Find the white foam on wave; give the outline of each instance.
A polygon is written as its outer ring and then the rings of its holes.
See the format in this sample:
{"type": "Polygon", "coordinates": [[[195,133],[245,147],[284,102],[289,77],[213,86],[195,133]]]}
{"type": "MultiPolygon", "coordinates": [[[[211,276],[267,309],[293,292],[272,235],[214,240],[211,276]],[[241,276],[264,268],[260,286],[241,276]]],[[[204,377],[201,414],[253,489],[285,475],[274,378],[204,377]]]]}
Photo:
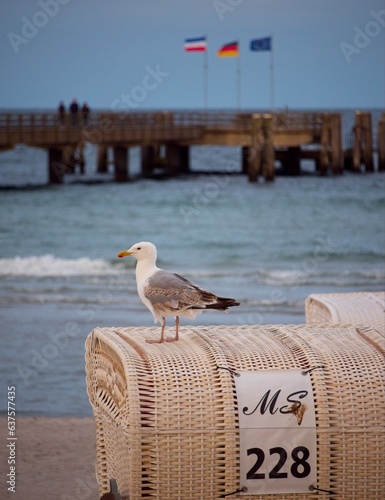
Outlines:
{"type": "Polygon", "coordinates": [[[297,285],[302,284],[308,280],[313,275],[310,273],[304,272],[300,270],[295,270],[283,269],[279,270],[266,269],[258,271],[259,276],[263,284],[270,285],[297,285]]]}
{"type": "Polygon", "coordinates": [[[50,254],[40,256],[18,257],[0,259],[0,276],[20,276],[43,277],[87,276],[113,275],[120,271],[107,261],[102,259],[91,259],[87,257],[83,257],[74,259],[65,259],[56,257],[50,254]]]}

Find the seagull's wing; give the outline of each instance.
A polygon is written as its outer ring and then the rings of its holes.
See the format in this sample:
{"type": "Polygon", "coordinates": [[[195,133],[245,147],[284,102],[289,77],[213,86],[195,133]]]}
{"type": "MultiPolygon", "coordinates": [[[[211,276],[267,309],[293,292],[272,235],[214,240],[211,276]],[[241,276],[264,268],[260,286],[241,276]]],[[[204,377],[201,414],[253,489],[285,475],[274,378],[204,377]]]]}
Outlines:
{"type": "Polygon", "coordinates": [[[163,270],[159,270],[147,279],[144,288],[144,294],[154,307],[158,308],[163,307],[169,308],[173,310],[180,311],[191,308],[204,309],[208,305],[217,302],[217,296],[200,288],[185,278],[177,274],[168,272],[163,270]]]}

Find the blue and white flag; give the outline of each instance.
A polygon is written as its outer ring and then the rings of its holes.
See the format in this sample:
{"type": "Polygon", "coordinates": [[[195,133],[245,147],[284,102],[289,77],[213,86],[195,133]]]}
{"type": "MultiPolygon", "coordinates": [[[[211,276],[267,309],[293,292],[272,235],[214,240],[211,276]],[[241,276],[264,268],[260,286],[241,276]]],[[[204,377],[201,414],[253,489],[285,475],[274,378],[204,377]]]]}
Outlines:
{"type": "Polygon", "coordinates": [[[272,37],[264,37],[266,38],[262,38],[251,40],[250,45],[250,50],[253,51],[271,51],[272,49],[272,37]]]}

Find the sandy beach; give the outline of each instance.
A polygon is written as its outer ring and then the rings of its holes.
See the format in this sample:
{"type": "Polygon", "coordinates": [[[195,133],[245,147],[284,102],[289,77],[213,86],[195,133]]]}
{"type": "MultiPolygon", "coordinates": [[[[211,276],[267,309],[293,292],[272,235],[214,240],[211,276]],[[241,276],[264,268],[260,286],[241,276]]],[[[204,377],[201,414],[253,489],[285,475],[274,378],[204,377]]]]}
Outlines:
{"type": "Polygon", "coordinates": [[[18,418],[16,424],[16,450],[12,451],[12,441],[8,439],[7,417],[0,417],[0,438],[1,443],[0,464],[1,475],[0,484],[0,496],[5,499],[22,500],[54,499],[59,500],[94,500],[98,498],[98,488],[95,473],[96,444],[94,422],[93,418],[48,418],[44,417],[30,418],[18,418]],[[16,463],[15,492],[7,491],[10,486],[7,482],[14,456],[15,452],[16,463]]]}

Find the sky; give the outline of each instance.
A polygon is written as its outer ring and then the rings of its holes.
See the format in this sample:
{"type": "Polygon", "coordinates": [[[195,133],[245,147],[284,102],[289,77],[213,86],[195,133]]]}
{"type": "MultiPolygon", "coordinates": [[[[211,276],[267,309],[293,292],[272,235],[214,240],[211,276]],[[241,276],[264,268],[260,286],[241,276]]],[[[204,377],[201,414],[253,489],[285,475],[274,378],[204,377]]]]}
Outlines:
{"type": "Polygon", "coordinates": [[[385,0],[88,0],[1,0],[0,11],[0,109],[55,109],[61,99],[67,106],[74,97],[81,103],[87,102],[92,109],[128,111],[190,109],[203,109],[205,105],[204,86],[206,75],[208,84],[207,101],[208,109],[269,109],[273,104],[275,109],[324,109],[347,108],[360,109],[385,108],[385,0]],[[205,54],[184,52],[184,39],[206,35],[208,44],[207,73],[204,68],[205,54]],[[240,58],[220,58],[215,54],[221,45],[238,40],[240,52],[240,58]],[[272,36],[272,52],[253,52],[249,50],[250,39],[272,36]]]}

